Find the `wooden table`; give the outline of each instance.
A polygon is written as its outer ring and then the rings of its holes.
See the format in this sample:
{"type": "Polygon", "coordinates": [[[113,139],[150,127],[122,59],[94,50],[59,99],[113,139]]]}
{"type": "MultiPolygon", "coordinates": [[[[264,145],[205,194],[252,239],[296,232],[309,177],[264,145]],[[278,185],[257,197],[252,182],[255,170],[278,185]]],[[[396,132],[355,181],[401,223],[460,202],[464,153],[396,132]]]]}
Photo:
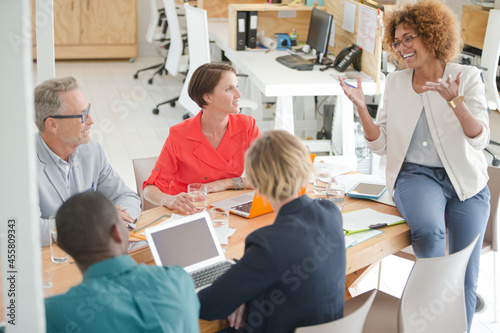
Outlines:
{"type": "MultiPolygon", "coordinates": [[[[346,299],[350,298],[349,288],[353,288],[368,270],[372,266],[385,257],[398,251],[410,245],[410,233],[407,223],[393,226],[382,228],[383,233],[357,245],[347,249],[346,274],[346,299]]],[[[262,227],[273,223],[276,213],[271,213],[252,219],[248,219],[231,214],[230,219],[230,226],[237,230],[230,238],[225,257],[230,258],[241,258],[244,253],[244,241],[251,232],[262,227]]],[[[44,271],[52,271],[54,276],[53,281],[53,295],[66,292],[69,288],[80,283],[82,278],[77,266],[71,256],[65,264],[55,264],[50,261],[50,248],[46,247],[42,249],[42,262],[44,271]]],[[[368,200],[357,199],[346,197],[344,212],[370,208],[384,213],[400,215],[395,207],[390,206],[368,200]]],[[[170,215],[172,211],[163,207],[158,207],[142,213],[137,223],[138,228],[147,224],[164,215],[170,215]]],[[[136,251],[130,255],[139,263],[153,264],[152,257],[148,247],[136,251]]],[[[221,329],[226,325],[225,321],[213,321],[209,322],[200,320],[200,326],[201,332],[215,332],[221,329]]],[[[208,199],[209,203],[244,193],[243,191],[227,191],[218,193],[209,194],[208,199]]],[[[312,186],[306,192],[313,198],[312,186]]]]}

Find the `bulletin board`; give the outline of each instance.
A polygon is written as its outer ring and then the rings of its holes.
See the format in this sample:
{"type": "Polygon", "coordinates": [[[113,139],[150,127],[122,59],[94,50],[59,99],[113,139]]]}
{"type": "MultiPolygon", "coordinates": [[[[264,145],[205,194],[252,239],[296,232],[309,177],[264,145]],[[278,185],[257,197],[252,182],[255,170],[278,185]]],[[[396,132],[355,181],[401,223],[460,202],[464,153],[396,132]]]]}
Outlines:
{"type": "Polygon", "coordinates": [[[335,55],[339,54],[342,49],[353,44],[353,43],[363,47],[361,62],[361,70],[374,79],[377,84],[377,93],[379,93],[379,89],[381,65],[383,24],[383,12],[355,1],[351,0],[325,0],[324,3],[327,12],[333,14],[335,22],[335,46],[329,48],[335,55]],[[355,7],[355,11],[354,16],[350,16],[346,18],[346,23],[353,17],[353,33],[347,31],[343,28],[345,3],[349,3],[348,7],[352,8],[355,7]],[[371,49],[373,53],[367,51],[371,49]]]}

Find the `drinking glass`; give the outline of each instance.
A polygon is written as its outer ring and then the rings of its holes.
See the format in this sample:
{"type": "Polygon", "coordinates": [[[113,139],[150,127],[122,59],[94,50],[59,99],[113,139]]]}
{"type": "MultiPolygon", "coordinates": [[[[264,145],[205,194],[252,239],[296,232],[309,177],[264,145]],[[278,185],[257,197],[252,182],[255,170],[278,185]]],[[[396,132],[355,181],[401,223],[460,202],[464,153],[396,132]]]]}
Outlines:
{"type": "Polygon", "coordinates": [[[55,263],[65,263],[68,259],[68,254],[62,249],[61,249],[57,243],[57,232],[56,221],[55,216],[50,216],[49,219],[50,244],[51,260],[55,263]]]}
{"type": "Polygon", "coordinates": [[[53,271],[49,271],[43,270],[43,285],[44,298],[46,298],[52,296],[53,296],[53,281],[54,275],[53,271]]]}
{"type": "Polygon", "coordinates": [[[328,185],[326,189],[326,198],[337,206],[340,211],[342,211],[344,205],[345,195],[345,186],[340,184],[335,183],[333,182],[328,185]]]}
{"type": "Polygon", "coordinates": [[[191,202],[193,203],[196,208],[196,212],[201,212],[205,210],[207,206],[207,185],[203,184],[199,184],[197,183],[195,184],[189,184],[188,187],[188,193],[190,197],[191,202]]]}
{"type": "Polygon", "coordinates": [[[210,211],[210,215],[217,238],[224,252],[227,250],[228,244],[228,236],[229,228],[228,224],[229,216],[229,212],[226,210],[221,208],[213,207],[210,211]]]}
{"type": "Polygon", "coordinates": [[[319,171],[319,169],[315,176],[313,188],[314,189],[314,193],[324,195],[326,192],[327,187],[332,181],[332,176],[330,172],[328,171],[319,171]]]}

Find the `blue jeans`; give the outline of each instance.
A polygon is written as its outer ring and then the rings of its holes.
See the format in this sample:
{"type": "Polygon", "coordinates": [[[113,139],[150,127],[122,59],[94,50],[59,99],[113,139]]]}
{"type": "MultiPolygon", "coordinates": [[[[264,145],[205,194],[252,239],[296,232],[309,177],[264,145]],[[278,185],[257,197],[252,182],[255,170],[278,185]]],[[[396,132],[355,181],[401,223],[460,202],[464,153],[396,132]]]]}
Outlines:
{"type": "Polygon", "coordinates": [[[446,245],[446,228],[448,229],[449,245],[450,254],[460,251],[472,242],[476,235],[480,234],[477,244],[471,255],[466,271],[465,284],[465,295],[468,325],[470,330],[476,304],[476,291],[479,268],[479,261],[484,235],[490,212],[490,193],[487,186],[474,196],[464,201],[459,199],[450,181],[444,168],[427,167],[407,162],[398,176],[394,196],[395,202],[399,211],[406,220],[410,228],[413,249],[417,258],[426,258],[444,256],[446,245]]]}

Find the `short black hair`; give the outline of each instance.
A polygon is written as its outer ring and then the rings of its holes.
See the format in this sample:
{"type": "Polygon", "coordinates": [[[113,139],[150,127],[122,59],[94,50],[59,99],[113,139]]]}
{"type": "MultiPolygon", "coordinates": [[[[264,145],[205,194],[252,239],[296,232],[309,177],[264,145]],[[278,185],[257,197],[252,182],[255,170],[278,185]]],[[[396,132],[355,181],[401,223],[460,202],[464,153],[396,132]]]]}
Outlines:
{"type": "Polygon", "coordinates": [[[113,225],[120,222],[117,210],[112,202],[103,194],[99,192],[87,191],[73,196],[64,203],[57,212],[56,217],[56,223],[58,234],[57,240],[60,247],[64,250],[76,260],[85,256],[86,254],[100,252],[108,249],[113,225]]]}

